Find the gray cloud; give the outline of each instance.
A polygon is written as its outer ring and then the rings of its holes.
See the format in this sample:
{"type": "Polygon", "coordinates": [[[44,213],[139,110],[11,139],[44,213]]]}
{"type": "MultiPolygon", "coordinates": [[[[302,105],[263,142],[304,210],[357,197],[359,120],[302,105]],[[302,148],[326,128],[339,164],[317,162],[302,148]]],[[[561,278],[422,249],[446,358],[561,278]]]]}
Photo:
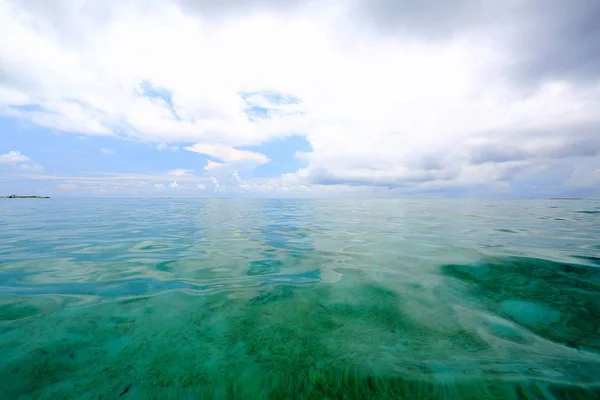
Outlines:
{"type": "Polygon", "coordinates": [[[536,172],[531,175],[530,171],[538,171],[539,165],[571,171],[577,165],[584,164],[586,159],[598,160],[600,152],[600,124],[591,123],[538,131],[526,130],[510,132],[484,132],[479,137],[484,139],[500,137],[510,141],[490,141],[475,144],[465,143],[459,145],[454,149],[432,149],[427,153],[416,155],[408,162],[409,168],[408,172],[399,171],[394,174],[381,173],[394,171],[395,166],[393,162],[357,160],[343,164],[351,171],[363,171],[359,173],[337,174],[324,168],[313,168],[309,170],[308,181],[315,184],[383,187],[392,189],[414,187],[424,183],[448,187],[444,183],[453,182],[460,177],[466,167],[481,167],[485,164],[494,164],[495,175],[490,180],[490,185],[494,182],[511,182],[519,179],[522,174],[530,175],[535,177],[543,176],[557,186],[570,176],[553,173],[543,174],[536,172]]]}
{"type": "Polygon", "coordinates": [[[526,166],[522,165],[517,165],[513,166],[508,166],[501,170],[497,176],[497,180],[503,182],[509,181],[513,181],[525,168],[526,170],[526,166]]]}
{"type": "Polygon", "coordinates": [[[525,14],[523,34],[516,37],[516,47],[520,52],[517,66],[519,77],[527,81],[531,80],[563,78],[579,80],[596,79],[600,78],[600,22],[600,3],[596,0],[553,0],[549,1],[534,1],[529,13],[525,14]]]}
{"type": "Polygon", "coordinates": [[[458,176],[460,170],[453,168],[449,168],[445,170],[430,170],[416,169],[411,171],[407,175],[399,177],[385,177],[375,176],[371,177],[357,176],[336,176],[329,171],[323,168],[313,169],[308,176],[308,180],[314,184],[331,185],[365,186],[395,188],[408,187],[427,182],[439,182],[450,181],[458,176]]]}
{"type": "Polygon", "coordinates": [[[416,169],[421,169],[427,171],[438,171],[444,169],[444,160],[442,155],[429,153],[431,154],[426,154],[420,155],[409,163],[410,166],[416,169]]]}
{"type": "Polygon", "coordinates": [[[495,163],[502,163],[512,161],[520,161],[529,158],[531,155],[514,146],[499,144],[490,144],[486,145],[481,145],[476,147],[471,150],[469,158],[470,164],[478,165],[490,162],[495,163]]]}
{"type": "Polygon", "coordinates": [[[361,0],[352,15],[358,21],[363,21],[383,33],[436,41],[447,40],[469,33],[487,37],[497,43],[508,43],[514,58],[511,62],[513,70],[507,72],[519,83],[535,83],[548,79],[570,79],[583,81],[600,77],[600,4],[598,0],[542,0],[520,1],[515,0],[495,1],[463,0],[442,2],[431,0],[361,0]]]}
{"type": "Polygon", "coordinates": [[[474,0],[441,1],[431,0],[363,0],[358,2],[353,14],[357,20],[363,19],[367,22],[373,24],[386,33],[399,33],[409,34],[430,39],[446,39],[451,38],[453,34],[458,34],[478,26],[485,26],[501,17],[506,18],[511,9],[510,2],[486,2],[474,0]]]}
{"type": "Polygon", "coordinates": [[[264,11],[271,12],[283,12],[292,10],[306,3],[306,1],[298,0],[205,0],[174,0],[184,9],[188,11],[195,12],[215,18],[226,16],[244,14],[264,11]]]}
{"type": "Polygon", "coordinates": [[[555,159],[562,159],[572,157],[593,157],[600,154],[600,138],[596,139],[589,139],[568,143],[562,146],[552,150],[548,153],[548,157],[555,159]]]}
{"type": "Polygon", "coordinates": [[[572,163],[564,161],[552,162],[545,165],[540,165],[530,168],[524,168],[511,182],[511,186],[517,194],[522,194],[533,195],[539,197],[550,197],[550,194],[554,193],[564,187],[564,183],[571,177],[575,169],[572,163]]]}
{"type": "Polygon", "coordinates": [[[526,161],[536,159],[551,159],[558,160],[577,157],[594,157],[600,154],[600,122],[582,124],[546,130],[526,130],[511,132],[502,132],[502,134],[491,132],[482,133],[479,137],[486,138],[497,136],[509,139],[510,143],[491,141],[471,146],[468,150],[468,162],[473,165],[479,165],[487,163],[504,163],[518,161],[526,161]],[[536,145],[527,144],[534,140],[536,145]]]}

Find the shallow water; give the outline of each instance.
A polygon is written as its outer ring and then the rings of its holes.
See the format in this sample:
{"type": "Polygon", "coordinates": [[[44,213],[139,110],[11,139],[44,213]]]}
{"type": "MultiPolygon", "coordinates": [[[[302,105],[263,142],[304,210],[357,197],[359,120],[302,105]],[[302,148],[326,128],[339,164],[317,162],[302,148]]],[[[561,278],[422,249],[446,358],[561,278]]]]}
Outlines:
{"type": "Polygon", "coordinates": [[[0,200],[0,398],[46,399],[289,398],[519,399],[595,399],[600,397],[600,201],[518,200],[489,201],[479,200],[72,200],[0,200]]]}

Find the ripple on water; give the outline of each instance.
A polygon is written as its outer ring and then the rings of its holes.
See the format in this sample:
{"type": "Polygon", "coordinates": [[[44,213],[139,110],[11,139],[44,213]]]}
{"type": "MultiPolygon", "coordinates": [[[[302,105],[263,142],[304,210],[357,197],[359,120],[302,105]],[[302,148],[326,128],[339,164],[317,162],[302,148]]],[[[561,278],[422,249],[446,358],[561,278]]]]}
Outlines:
{"type": "Polygon", "coordinates": [[[596,203],[552,202],[559,208],[551,209],[546,201],[501,202],[373,201],[297,201],[169,200],[52,202],[38,211],[19,208],[19,202],[1,207],[0,254],[0,376],[3,398],[260,398],[320,398],[507,399],[600,399],[600,281],[597,238],[600,232],[595,220],[575,213],[581,209],[594,211],[596,203]]]}

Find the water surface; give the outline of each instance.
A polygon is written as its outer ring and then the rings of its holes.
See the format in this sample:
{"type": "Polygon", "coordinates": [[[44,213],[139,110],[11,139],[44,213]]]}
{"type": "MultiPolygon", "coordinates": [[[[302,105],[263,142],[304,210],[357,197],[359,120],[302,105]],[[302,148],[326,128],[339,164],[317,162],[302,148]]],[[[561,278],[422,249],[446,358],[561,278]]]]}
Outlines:
{"type": "Polygon", "coordinates": [[[226,200],[222,199],[36,200],[0,200],[0,398],[49,399],[277,398],[532,399],[594,399],[600,397],[600,201],[585,200],[226,200]]]}

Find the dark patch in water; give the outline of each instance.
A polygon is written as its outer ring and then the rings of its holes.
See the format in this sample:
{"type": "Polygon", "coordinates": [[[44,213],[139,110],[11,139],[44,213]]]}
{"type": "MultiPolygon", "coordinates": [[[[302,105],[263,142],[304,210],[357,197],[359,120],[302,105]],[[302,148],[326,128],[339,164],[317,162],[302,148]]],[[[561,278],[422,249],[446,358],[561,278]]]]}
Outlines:
{"type": "Polygon", "coordinates": [[[173,260],[169,260],[171,261],[166,261],[158,263],[156,267],[156,269],[161,271],[168,272],[172,272],[174,269],[174,267],[177,263],[177,261],[173,260]]]}
{"type": "Polygon", "coordinates": [[[130,382],[120,394],[119,396],[121,397],[125,395],[128,392],[132,385],[130,382]]]}
{"type": "Polygon", "coordinates": [[[142,251],[152,251],[168,249],[168,246],[160,244],[151,244],[149,245],[144,245],[139,247],[139,250],[142,251]]]}
{"type": "Polygon", "coordinates": [[[574,255],[572,257],[586,261],[600,266],[600,257],[588,256],[582,256],[574,255]]]}
{"type": "Polygon", "coordinates": [[[39,309],[33,305],[26,303],[9,303],[11,304],[1,305],[0,308],[0,321],[11,321],[29,317],[35,315],[39,312],[39,309]]]}
{"type": "Polygon", "coordinates": [[[576,348],[585,347],[600,350],[598,335],[600,323],[600,271],[595,267],[585,265],[561,263],[540,259],[512,257],[495,258],[469,265],[445,265],[441,268],[443,273],[462,281],[471,283],[471,294],[477,298],[477,302],[483,302],[491,311],[504,316],[546,338],[576,348]]]}
{"type": "Polygon", "coordinates": [[[290,299],[293,295],[293,291],[292,287],[286,286],[277,286],[269,291],[264,292],[259,296],[254,298],[250,303],[254,305],[260,305],[284,299],[290,299]]]}
{"type": "Polygon", "coordinates": [[[248,271],[248,275],[262,275],[273,274],[279,272],[284,265],[283,261],[279,260],[262,260],[258,261],[254,261],[250,262],[250,267],[248,271]]]}
{"type": "Polygon", "coordinates": [[[585,210],[581,211],[577,211],[577,213],[592,215],[599,215],[600,213],[600,211],[590,210],[585,210]]]}

